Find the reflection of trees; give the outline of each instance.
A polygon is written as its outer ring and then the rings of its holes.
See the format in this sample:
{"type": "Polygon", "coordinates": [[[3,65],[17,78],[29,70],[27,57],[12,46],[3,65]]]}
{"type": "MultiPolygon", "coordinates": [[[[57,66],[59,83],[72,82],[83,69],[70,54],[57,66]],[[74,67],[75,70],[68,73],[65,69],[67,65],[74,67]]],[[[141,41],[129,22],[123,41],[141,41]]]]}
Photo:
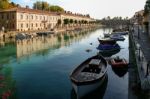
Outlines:
{"type": "Polygon", "coordinates": [[[12,69],[9,65],[9,67],[1,68],[0,73],[0,80],[1,78],[0,83],[0,89],[1,87],[0,94],[1,98],[0,99],[15,99],[16,97],[16,93],[15,82],[12,78],[12,69]]]}
{"type": "Polygon", "coordinates": [[[8,43],[10,44],[5,44],[5,46],[1,47],[0,50],[0,63],[3,64],[9,63],[9,61],[13,58],[11,57],[15,57],[16,53],[16,48],[13,43],[8,43]]]}
{"type": "Polygon", "coordinates": [[[69,45],[73,42],[79,42],[79,41],[89,35],[86,34],[89,34],[88,30],[84,30],[86,31],[80,31],[82,32],[76,31],[71,31],[57,34],[53,34],[49,36],[43,37],[37,37],[32,39],[22,40],[17,41],[17,56],[18,58],[22,56],[31,55],[29,54],[35,53],[39,55],[47,55],[47,53],[51,50],[58,49],[64,46],[71,46],[69,45]]]}

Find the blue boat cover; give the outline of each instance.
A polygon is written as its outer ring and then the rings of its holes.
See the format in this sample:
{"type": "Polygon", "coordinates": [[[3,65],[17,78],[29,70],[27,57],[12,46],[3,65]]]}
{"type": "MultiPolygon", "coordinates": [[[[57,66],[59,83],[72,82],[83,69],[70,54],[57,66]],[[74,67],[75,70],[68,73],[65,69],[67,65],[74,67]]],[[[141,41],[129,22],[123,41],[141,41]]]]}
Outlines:
{"type": "Polygon", "coordinates": [[[116,49],[120,49],[120,46],[117,44],[112,45],[106,44],[98,44],[100,45],[96,48],[99,50],[109,50],[116,49]]]}

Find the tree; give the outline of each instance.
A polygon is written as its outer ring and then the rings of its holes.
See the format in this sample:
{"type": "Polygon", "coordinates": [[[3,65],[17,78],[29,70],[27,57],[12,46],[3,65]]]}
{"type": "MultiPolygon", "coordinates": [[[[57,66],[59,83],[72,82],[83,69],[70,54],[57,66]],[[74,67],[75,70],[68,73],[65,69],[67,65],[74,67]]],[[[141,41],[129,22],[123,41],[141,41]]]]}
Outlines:
{"type": "Polygon", "coordinates": [[[84,20],[81,20],[81,23],[84,24],[84,20]]]}
{"type": "Polygon", "coordinates": [[[87,24],[89,22],[85,20],[84,19],[84,24],[87,24]]]}
{"type": "Polygon", "coordinates": [[[73,23],[73,19],[71,19],[68,21],[72,24],[73,23]]]}
{"type": "Polygon", "coordinates": [[[65,19],[63,20],[65,25],[69,23],[69,19],[65,19]]]}
{"type": "Polygon", "coordinates": [[[74,23],[77,24],[77,20],[74,20],[74,23]]]}
{"type": "Polygon", "coordinates": [[[33,9],[44,10],[49,10],[49,6],[51,6],[46,2],[44,1],[40,2],[42,1],[38,1],[33,4],[33,9]]]}
{"type": "Polygon", "coordinates": [[[64,12],[64,9],[61,7],[56,5],[52,5],[49,7],[50,11],[55,12],[64,12]]]}
{"type": "Polygon", "coordinates": [[[62,22],[61,19],[58,19],[57,23],[59,27],[60,24],[61,25],[62,22]]]}
{"type": "Polygon", "coordinates": [[[33,4],[33,9],[44,10],[55,12],[63,12],[65,10],[61,7],[56,5],[51,5],[47,2],[43,1],[38,1],[33,4]]]}
{"type": "Polygon", "coordinates": [[[8,9],[10,4],[9,1],[10,0],[0,0],[0,9],[8,9]]]}

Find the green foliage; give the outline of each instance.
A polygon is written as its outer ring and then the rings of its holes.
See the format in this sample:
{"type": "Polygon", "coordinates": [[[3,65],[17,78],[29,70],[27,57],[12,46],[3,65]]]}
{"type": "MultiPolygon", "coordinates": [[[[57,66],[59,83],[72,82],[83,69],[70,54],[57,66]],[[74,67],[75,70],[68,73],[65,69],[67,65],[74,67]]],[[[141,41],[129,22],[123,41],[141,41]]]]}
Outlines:
{"type": "Polygon", "coordinates": [[[58,19],[57,23],[59,26],[62,22],[61,19],[58,19]]]}
{"type": "Polygon", "coordinates": [[[20,5],[19,4],[15,4],[14,2],[9,3],[9,0],[0,0],[0,9],[2,10],[11,8],[16,7],[20,7],[20,5]]]}
{"type": "Polygon", "coordinates": [[[63,20],[65,25],[69,23],[69,19],[65,19],[63,20]]]}
{"type": "Polygon", "coordinates": [[[51,5],[47,2],[43,1],[38,1],[33,4],[33,9],[44,10],[55,12],[61,12],[65,10],[61,7],[56,5],[51,5]]]}
{"type": "Polygon", "coordinates": [[[38,1],[33,4],[33,9],[45,10],[49,10],[49,6],[51,6],[46,2],[44,1],[40,2],[42,1],[38,1]]]}
{"type": "Polygon", "coordinates": [[[77,20],[75,20],[74,23],[77,24],[77,20]]]}
{"type": "Polygon", "coordinates": [[[8,9],[9,7],[9,0],[0,0],[0,9],[8,9]]]}
{"type": "Polygon", "coordinates": [[[55,5],[53,5],[49,7],[50,11],[55,12],[64,12],[64,9],[62,7],[55,5]]]}
{"type": "Polygon", "coordinates": [[[71,19],[68,21],[72,24],[73,23],[73,19],[71,19]]]}

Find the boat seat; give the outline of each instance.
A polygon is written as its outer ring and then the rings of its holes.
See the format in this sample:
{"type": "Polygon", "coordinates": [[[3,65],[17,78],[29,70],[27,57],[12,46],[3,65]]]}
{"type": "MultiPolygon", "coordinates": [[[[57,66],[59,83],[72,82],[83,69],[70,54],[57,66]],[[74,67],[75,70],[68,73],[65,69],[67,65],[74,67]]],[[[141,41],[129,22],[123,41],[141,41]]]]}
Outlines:
{"type": "Polygon", "coordinates": [[[92,68],[98,68],[100,64],[101,60],[97,59],[92,59],[89,63],[89,67],[92,68]]]}

